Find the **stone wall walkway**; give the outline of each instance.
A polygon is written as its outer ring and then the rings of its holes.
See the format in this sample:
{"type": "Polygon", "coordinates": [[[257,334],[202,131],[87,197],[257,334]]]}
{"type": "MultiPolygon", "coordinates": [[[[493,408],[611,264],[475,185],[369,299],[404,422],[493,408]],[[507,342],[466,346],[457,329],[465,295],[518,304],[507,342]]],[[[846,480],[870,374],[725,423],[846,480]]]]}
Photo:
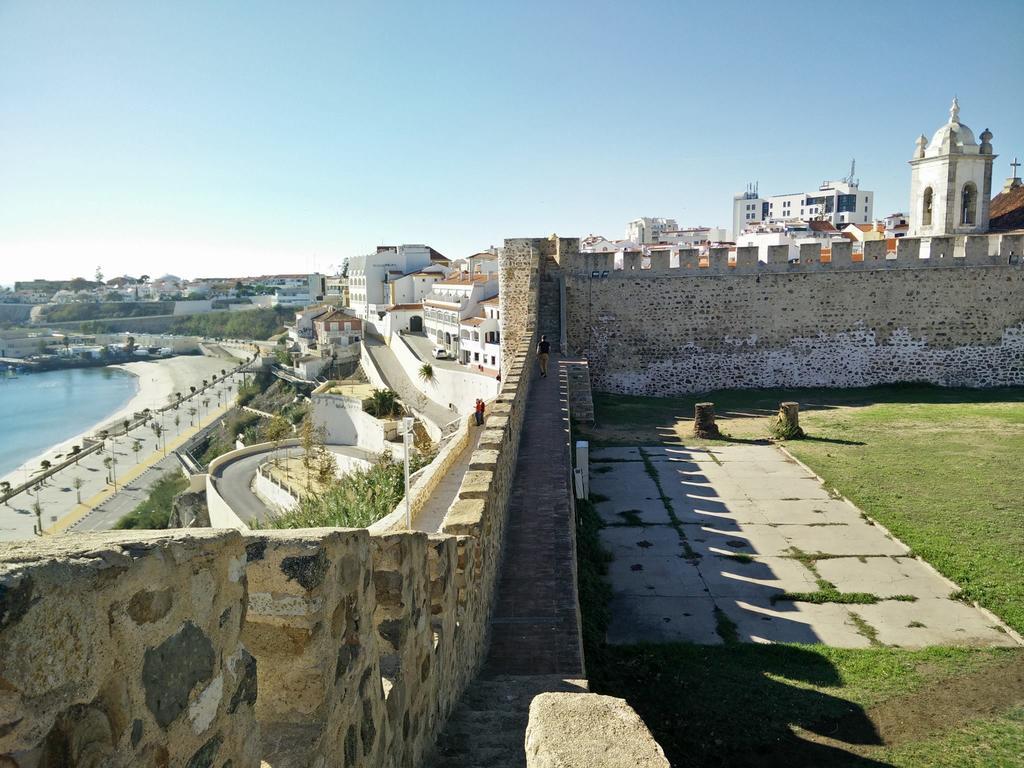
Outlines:
{"type": "Polygon", "coordinates": [[[536,694],[551,691],[585,691],[575,583],[574,512],[570,506],[568,425],[566,421],[564,377],[560,376],[560,359],[553,354],[547,378],[537,378],[531,387],[509,507],[502,566],[496,590],[489,650],[482,673],[467,690],[439,737],[433,757],[425,763],[433,768],[520,768],[525,766],[525,733],[529,703],[536,694]]]}
{"type": "Polygon", "coordinates": [[[558,355],[552,355],[548,378],[536,378],[531,389],[514,482],[510,498],[503,561],[491,623],[491,643],[483,674],[582,676],[583,667],[578,624],[574,553],[574,512],[570,507],[568,426],[565,420],[565,387],[558,355]]]}

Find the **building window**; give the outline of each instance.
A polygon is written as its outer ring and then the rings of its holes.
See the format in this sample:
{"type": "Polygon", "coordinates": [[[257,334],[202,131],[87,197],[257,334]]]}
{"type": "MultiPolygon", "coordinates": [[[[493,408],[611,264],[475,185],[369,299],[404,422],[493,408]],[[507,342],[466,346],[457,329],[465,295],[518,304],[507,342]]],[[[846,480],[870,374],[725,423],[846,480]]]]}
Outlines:
{"type": "Polygon", "coordinates": [[[924,190],[922,205],[922,226],[931,226],[932,222],[933,195],[933,191],[930,186],[924,190]]]}
{"type": "Polygon", "coordinates": [[[962,202],[961,223],[965,225],[974,225],[976,221],[977,193],[976,187],[971,181],[964,185],[962,193],[962,202]]]}

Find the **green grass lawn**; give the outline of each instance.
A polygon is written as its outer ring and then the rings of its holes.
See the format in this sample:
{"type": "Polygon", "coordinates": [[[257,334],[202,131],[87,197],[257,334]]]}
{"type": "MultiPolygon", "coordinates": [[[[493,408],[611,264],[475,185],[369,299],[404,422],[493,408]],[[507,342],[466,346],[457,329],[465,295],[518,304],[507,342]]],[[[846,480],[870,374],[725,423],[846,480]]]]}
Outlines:
{"type": "MultiPolygon", "coordinates": [[[[808,645],[757,646],[728,643],[717,648],[679,644],[651,647],[604,647],[601,642],[606,593],[594,585],[603,561],[588,542],[594,525],[580,529],[580,576],[588,673],[595,691],[625,697],[639,711],[675,765],[898,766],[1024,766],[1024,652],[1020,649],[838,649],[808,645]]],[[[598,444],[698,443],[689,435],[694,402],[714,401],[722,430],[738,440],[764,440],[780,400],[801,402],[801,423],[811,439],[786,443],[788,450],[963,588],[964,598],[978,601],[1020,632],[1024,625],[1024,389],[978,391],[902,386],[849,390],[793,390],[716,392],[692,398],[659,399],[596,395],[597,425],[586,432],[598,444]]]]}

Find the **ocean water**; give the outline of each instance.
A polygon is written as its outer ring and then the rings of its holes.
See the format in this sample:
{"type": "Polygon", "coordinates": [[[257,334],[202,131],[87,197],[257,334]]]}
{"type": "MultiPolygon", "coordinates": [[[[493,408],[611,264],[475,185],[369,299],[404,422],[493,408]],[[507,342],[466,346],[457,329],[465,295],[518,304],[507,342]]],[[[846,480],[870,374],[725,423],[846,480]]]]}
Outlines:
{"type": "Polygon", "coordinates": [[[0,376],[0,476],[5,475],[44,451],[86,430],[122,408],[138,392],[138,383],[135,376],[117,368],[99,367],[21,374],[13,380],[0,376]]]}

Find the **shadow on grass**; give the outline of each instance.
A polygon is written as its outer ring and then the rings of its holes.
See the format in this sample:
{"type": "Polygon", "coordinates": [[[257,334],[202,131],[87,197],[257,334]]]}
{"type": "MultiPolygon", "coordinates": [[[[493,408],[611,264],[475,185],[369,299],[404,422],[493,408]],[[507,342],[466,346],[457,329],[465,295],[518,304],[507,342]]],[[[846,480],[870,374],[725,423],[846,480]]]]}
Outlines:
{"type": "Polygon", "coordinates": [[[835,695],[807,688],[803,684],[842,690],[842,679],[832,662],[814,651],[795,645],[749,645],[701,646],[685,644],[603,647],[587,660],[591,686],[595,692],[624,698],[635,708],[664,749],[672,765],[714,768],[729,766],[786,766],[792,768],[827,766],[862,768],[890,765],[830,745],[802,738],[794,732],[792,726],[853,746],[878,745],[882,742],[873,724],[860,706],[835,695]]]}

